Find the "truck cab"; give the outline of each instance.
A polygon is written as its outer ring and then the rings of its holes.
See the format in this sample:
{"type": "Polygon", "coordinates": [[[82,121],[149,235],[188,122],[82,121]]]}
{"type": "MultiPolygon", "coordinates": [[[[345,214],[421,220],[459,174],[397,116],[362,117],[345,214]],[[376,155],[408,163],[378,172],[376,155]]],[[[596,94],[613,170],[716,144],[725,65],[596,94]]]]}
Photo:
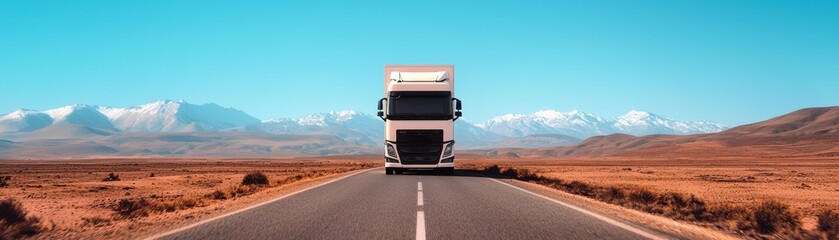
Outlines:
{"type": "Polygon", "coordinates": [[[425,169],[433,169],[450,175],[454,173],[454,149],[455,145],[454,132],[454,123],[461,115],[461,101],[454,96],[454,65],[387,65],[385,69],[385,85],[384,97],[379,100],[378,107],[378,116],[385,121],[384,156],[385,160],[386,174],[399,174],[406,170],[425,169]]]}

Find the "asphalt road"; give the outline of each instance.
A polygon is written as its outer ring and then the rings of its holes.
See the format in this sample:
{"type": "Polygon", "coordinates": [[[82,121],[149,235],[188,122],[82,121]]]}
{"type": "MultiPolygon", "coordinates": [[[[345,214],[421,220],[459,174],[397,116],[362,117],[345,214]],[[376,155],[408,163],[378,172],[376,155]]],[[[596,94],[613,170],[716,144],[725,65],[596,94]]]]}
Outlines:
{"type": "Polygon", "coordinates": [[[599,215],[509,185],[490,178],[459,172],[454,176],[442,176],[423,174],[385,175],[383,169],[375,169],[350,176],[274,201],[236,213],[170,232],[160,239],[438,239],[650,239],[658,236],[640,228],[627,225],[599,215]]]}

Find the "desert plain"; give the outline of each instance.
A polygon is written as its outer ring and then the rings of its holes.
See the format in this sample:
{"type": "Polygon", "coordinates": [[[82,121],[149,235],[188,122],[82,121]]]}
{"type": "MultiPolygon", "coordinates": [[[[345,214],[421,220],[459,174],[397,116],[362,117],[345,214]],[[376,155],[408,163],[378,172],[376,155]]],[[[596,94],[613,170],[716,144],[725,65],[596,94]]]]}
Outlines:
{"type": "MultiPolygon", "coordinates": [[[[127,239],[146,237],[274,198],[358,170],[383,166],[378,156],[346,156],[340,157],[274,159],[115,159],[0,161],[0,176],[10,176],[6,186],[0,188],[2,199],[14,198],[29,215],[39,218],[42,231],[30,237],[37,239],[56,238],[94,238],[127,239]],[[268,179],[267,185],[245,185],[242,180],[247,173],[262,172],[268,179]],[[112,172],[119,180],[110,178],[112,172]]],[[[494,165],[528,170],[537,175],[569,181],[578,181],[594,186],[604,186],[631,189],[643,188],[656,192],[673,192],[696,196],[711,205],[720,204],[748,206],[771,200],[789,205],[792,211],[801,217],[802,228],[813,231],[817,228],[816,214],[827,209],[839,209],[839,159],[771,159],[749,158],[723,159],[668,159],[612,157],[570,158],[528,158],[496,157],[462,154],[456,165],[460,171],[478,170],[494,165]]],[[[739,234],[728,229],[707,225],[709,229],[723,230],[733,236],[760,239],[761,235],[739,234]]]]}
{"type": "Polygon", "coordinates": [[[343,157],[337,158],[259,159],[119,159],[0,161],[0,178],[9,177],[5,186],[0,187],[0,199],[15,199],[29,216],[39,218],[40,233],[30,236],[36,239],[134,239],[244,207],[300,189],[355,170],[382,166],[383,162],[361,157],[343,157]],[[267,184],[243,184],[244,175],[260,172],[267,177],[267,184]]]}

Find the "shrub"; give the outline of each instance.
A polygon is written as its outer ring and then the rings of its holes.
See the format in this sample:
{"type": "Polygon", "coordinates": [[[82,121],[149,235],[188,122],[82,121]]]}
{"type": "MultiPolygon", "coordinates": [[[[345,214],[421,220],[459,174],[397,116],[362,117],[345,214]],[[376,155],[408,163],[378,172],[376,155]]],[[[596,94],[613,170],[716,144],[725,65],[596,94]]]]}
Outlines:
{"type": "Polygon", "coordinates": [[[625,197],[625,192],[623,189],[616,187],[606,187],[602,189],[600,190],[602,191],[597,192],[595,198],[599,200],[611,203],[620,203],[625,197]]]}
{"type": "Polygon", "coordinates": [[[542,177],[535,173],[530,171],[527,169],[519,169],[517,173],[517,177],[522,180],[527,181],[539,181],[544,180],[542,177]]]}
{"type": "Polygon", "coordinates": [[[8,237],[12,239],[16,239],[37,234],[44,229],[40,225],[40,221],[37,217],[27,216],[28,214],[19,202],[10,198],[8,199],[0,200],[0,238],[8,237]]]}
{"type": "Polygon", "coordinates": [[[188,198],[190,199],[179,199],[179,200],[175,202],[179,210],[180,209],[187,209],[205,205],[204,204],[204,202],[200,200],[192,198],[188,198]]]}
{"type": "Polygon", "coordinates": [[[683,194],[672,192],[668,192],[658,196],[657,202],[659,205],[666,206],[670,206],[677,209],[682,208],[684,208],[687,204],[687,200],[683,194]]]}
{"type": "Polygon", "coordinates": [[[740,206],[736,206],[729,204],[718,204],[709,206],[708,211],[709,214],[712,219],[707,219],[714,221],[729,220],[742,219],[749,215],[749,211],[745,208],[740,206]]]}
{"type": "Polygon", "coordinates": [[[231,198],[245,196],[252,194],[256,192],[257,188],[256,186],[246,185],[235,185],[230,188],[228,196],[231,198]]]}
{"type": "Polygon", "coordinates": [[[145,209],[149,206],[149,202],[144,199],[145,198],[141,198],[136,200],[130,199],[121,199],[114,208],[113,210],[124,217],[130,217],[145,216],[148,214],[145,209]]]}
{"type": "Polygon", "coordinates": [[[158,201],[152,204],[151,204],[150,208],[155,211],[162,212],[173,212],[177,210],[189,209],[200,206],[205,206],[205,203],[201,199],[191,198],[179,198],[174,200],[166,201],[158,201]]]}
{"type": "Polygon", "coordinates": [[[686,204],[681,212],[682,216],[687,217],[688,220],[708,220],[709,218],[708,213],[708,209],[706,203],[702,200],[691,194],[687,199],[686,204]]]}
{"type": "Polygon", "coordinates": [[[153,173],[153,172],[149,174],[149,177],[155,177],[156,176],[155,173],[153,173]]]}
{"type": "Polygon", "coordinates": [[[255,173],[250,173],[244,176],[242,183],[244,185],[265,185],[269,183],[268,177],[262,173],[260,172],[253,172],[255,173]]]}
{"type": "Polygon", "coordinates": [[[508,167],[504,167],[499,170],[499,174],[506,177],[511,178],[515,178],[517,177],[517,173],[515,169],[508,167]]]}
{"type": "Polygon", "coordinates": [[[8,181],[12,180],[11,179],[11,176],[0,176],[0,187],[3,187],[8,186],[8,181]]]}
{"type": "Polygon", "coordinates": [[[652,192],[646,189],[639,189],[634,191],[630,192],[628,200],[629,199],[630,200],[634,203],[644,205],[649,205],[653,204],[656,200],[656,195],[652,192]]]}
{"type": "Polygon", "coordinates": [[[276,181],[277,184],[279,185],[283,185],[292,183],[303,179],[305,177],[302,175],[297,174],[297,175],[292,176],[284,178],[284,179],[276,181]]]}
{"type": "Polygon", "coordinates": [[[571,193],[574,194],[584,196],[593,196],[593,191],[591,187],[589,185],[579,181],[571,181],[570,183],[566,185],[566,190],[571,193]]]}
{"type": "Polygon", "coordinates": [[[110,219],[98,217],[82,217],[82,226],[92,226],[97,227],[109,224],[111,221],[110,219]]]}
{"type": "Polygon", "coordinates": [[[791,211],[787,205],[779,202],[769,200],[771,201],[766,201],[761,204],[754,210],[753,217],[756,229],[762,233],[773,233],[782,229],[797,229],[800,225],[800,221],[797,215],[791,211]]]}
{"type": "Polygon", "coordinates": [[[120,180],[119,175],[115,174],[113,173],[114,172],[110,173],[104,178],[101,180],[106,182],[109,181],[118,181],[120,180]]]}
{"type": "Polygon", "coordinates": [[[227,195],[223,192],[219,190],[217,190],[210,194],[209,193],[209,197],[213,199],[219,200],[223,200],[227,199],[227,195]]]}
{"type": "Polygon", "coordinates": [[[839,238],[839,213],[832,210],[824,210],[817,215],[818,219],[818,229],[823,232],[826,233],[829,239],[835,239],[839,238]]]}
{"type": "Polygon", "coordinates": [[[488,167],[483,171],[493,174],[500,174],[500,169],[498,165],[492,165],[488,167]]]}

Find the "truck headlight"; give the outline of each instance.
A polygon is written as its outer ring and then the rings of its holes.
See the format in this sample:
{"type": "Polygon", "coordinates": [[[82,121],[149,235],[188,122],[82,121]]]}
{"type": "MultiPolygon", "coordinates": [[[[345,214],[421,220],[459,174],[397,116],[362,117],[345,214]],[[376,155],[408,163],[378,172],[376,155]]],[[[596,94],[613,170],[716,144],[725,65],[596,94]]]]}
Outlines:
{"type": "Polygon", "coordinates": [[[451,156],[453,153],[453,148],[454,142],[450,142],[452,143],[448,143],[445,147],[442,156],[443,154],[443,157],[451,156]]]}
{"type": "Polygon", "coordinates": [[[395,149],[392,144],[386,143],[386,154],[391,157],[395,158],[399,158],[397,156],[397,153],[395,149]]]}

